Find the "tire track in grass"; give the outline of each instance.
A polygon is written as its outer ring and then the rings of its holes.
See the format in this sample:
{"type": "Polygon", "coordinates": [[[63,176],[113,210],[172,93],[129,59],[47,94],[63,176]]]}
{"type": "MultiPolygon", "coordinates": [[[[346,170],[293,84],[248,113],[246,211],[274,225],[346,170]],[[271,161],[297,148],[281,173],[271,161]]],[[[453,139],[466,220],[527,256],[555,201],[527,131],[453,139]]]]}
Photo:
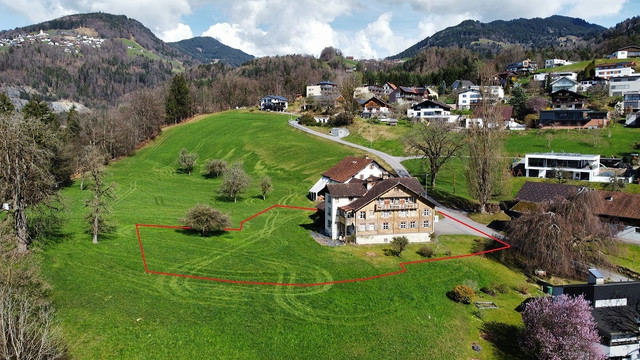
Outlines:
{"type": "MultiPolygon", "coordinates": [[[[172,273],[160,271],[149,270],[147,264],[144,252],[140,231],[140,227],[150,227],[174,229],[177,228],[188,229],[188,227],[184,227],[160,225],[136,224],[136,230],[145,272],[152,274],[220,282],[235,284],[252,285],[286,286],[293,287],[312,287],[357,282],[361,282],[402,274],[407,272],[407,266],[417,264],[432,262],[466,258],[504,250],[510,248],[509,244],[469,225],[441,211],[439,213],[448,218],[470,228],[475,231],[501,244],[501,247],[469,254],[426,259],[399,263],[400,270],[366,277],[349,279],[335,280],[327,282],[303,283],[287,282],[255,281],[241,280],[184,274],[172,273]]],[[[241,231],[245,223],[276,208],[285,208],[310,211],[316,211],[316,208],[308,208],[280,205],[274,205],[242,221],[239,228],[226,228],[225,231],[241,231]]]]}

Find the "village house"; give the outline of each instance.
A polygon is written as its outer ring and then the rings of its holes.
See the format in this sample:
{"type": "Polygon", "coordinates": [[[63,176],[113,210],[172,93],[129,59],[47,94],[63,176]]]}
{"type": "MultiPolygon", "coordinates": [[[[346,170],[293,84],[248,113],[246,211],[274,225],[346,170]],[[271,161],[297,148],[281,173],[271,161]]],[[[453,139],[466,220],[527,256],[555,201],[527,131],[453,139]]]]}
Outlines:
{"type": "Polygon", "coordinates": [[[512,72],[520,74],[523,74],[532,72],[538,70],[538,64],[529,59],[525,59],[525,60],[519,62],[508,64],[506,70],[508,72],[512,72]]]}
{"type": "Polygon", "coordinates": [[[631,75],[633,76],[615,77],[610,79],[609,88],[609,97],[623,96],[626,92],[640,91],[640,75],[631,75]]]}
{"type": "Polygon", "coordinates": [[[371,178],[384,179],[390,177],[389,172],[380,165],[374,160],[370,159],[366,154],[364,158],[348,156],[331,168],[323,173],[321,177],[309,191],[309,198],[312,200],[319,200],[324,193],[327,184],[334,183],[349,183],[354,180],[360,181],[371,178]]]}
{"type": "Polygon", "coordinates": [[[562,66],[569,65],[573,64],[573,62],[561,59],[548,59],[546,60],[545,61],[545,68],[550,68],[562,66]]]}
{"type": "Polygon", "coordinates": [[[640,46],[635,46],[631,45],[633,46],[628,46],[621,48],[617,50],[609,56],[609,58],[614,59],[640,58],[640,46]]]}
{"type": "Polygon", "coordinates": [[[633,61],[628,62],[610,63],[605,63],[596,65],[595,70],[595,76],[601,78],[610,79],[616,77],[632,76],[635,72],[634,68],[636,63],[633,61]]]}
{"type": "Polygon", "coordinates": [[[563,129],[596,129],[605,127],[609,122],[609,114],[605,111],[593,111],[585,109],[580,110],[544,110],[540,112],[540,116],[538,122],[538,127],[544,128],[563,129]]]}
{"type": "Polygon", "coordinates": [[[624,108],[627,113],[625,125],[628,126],[634,126],[632,127],[640,126],[639,116],[640,114],[640,91],[632,91],[624,93],[624,108]]]}
{"type": "Polygon", "coordinates": [[[585,109],[588,105],[587,97],[583,95],[569,90],[564,89],[555,92],[551,94],[552,102],[552,106],[554,110],[578,110],[585,109]]]}
{"type": "Polygon", "coordinates": [[[393,104],[395,103],[400,104],[409,104],[419,102],[426,99],[438,99],[438,93],[431,88],[427,87],[410,87],[398,86],[394,91],[389,94],[389,102],[393,104]]]}
{"type": "Polygon", "coordinates": [[[426,100],[407,109],[407,117],[419,121],[438,121],[452,123],[456,122],[460,116],[455,115],[451,115],[451,106],[436,100],[426,100]]]}
{"type": "Polygon", "coordinates": [[[553,296],[558,296],[563,294],[574,297],[582,295],[590,303],[597,330],[601,338],[600,344],[605,356],[610,359],[621,359],[636,360],[640,359],[640,281],[606,282],[601,272],[596,269],[588,269],[588,284],[580,284],[557,286],[552,287],[553,296]]]}
{"type": "Polygon", "coordinates": [[[627,183],[631,181],[631,177],[624,177],[624,170],[621,175],[615,172],[617,171],[601,166],[600,155],[550,152],[552,153],[546,153],[526,154],[524,167],[526,172],[525,176],[529,177],[548,178],[557,178],[561,173],[564,178],[594,182],[610,182],[611,178],[615,177],[623,180],[627,183]]]}
{"type": "Polygon", "coordinates": [[[468,90],[475,86],[472,81],[466,80],[456,80],[451,86],[452,91],[461,91],[468,90]]]}
{"type": "Polygon", "coordinates": [[[288,100],[282,96],[268,95],[260,99],[260,110],[267,111],[286,111],[288,107],[288,100]]]}
{"type": "Polygon", "coordinates": [[[376,244],[389,243],[397,236],[406,236],[410,242],[428,242],[434,229],[434,212],[435,206],[425,197],[426,193],[417,179],[410,177],[403,178],[390,178],[382,180],[373,178],[342,184],[335,183],[327,185],[324,209],[325,233],[335,240],[351,240],[358,244],[376,244]]]}
{"type": "Polygon", "coordinates": [[[361,115],[363,118],[380,117],[387,117],[390,113],[390,105],[381,99],[375,96],[374,96],[367,100],[356,100],[361,106],[361,115]]]}
{"type": "Polygon", "coordinates": [[[551,83],[551,88],[552,88],[551,92],[554,93],[561,90],[568,90],[574,93],[578,91],[578,88],[579,84],[577,81],[565,76],[559,78],[551,83]]]}

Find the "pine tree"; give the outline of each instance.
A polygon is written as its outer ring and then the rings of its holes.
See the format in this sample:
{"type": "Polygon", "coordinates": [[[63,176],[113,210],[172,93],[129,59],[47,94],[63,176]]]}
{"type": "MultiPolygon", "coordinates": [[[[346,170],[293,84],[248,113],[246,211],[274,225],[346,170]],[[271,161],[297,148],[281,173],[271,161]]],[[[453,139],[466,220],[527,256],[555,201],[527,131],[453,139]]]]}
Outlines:
{"type": "Polygon", "coordinates": [[[190,116],[191,112],[191,101],[189,88],[183,75],[180,74],[173,77],[171,83],[169,91],[166,100],[166,110],[167,120],[172,120],[176,123],[190,116]]]}

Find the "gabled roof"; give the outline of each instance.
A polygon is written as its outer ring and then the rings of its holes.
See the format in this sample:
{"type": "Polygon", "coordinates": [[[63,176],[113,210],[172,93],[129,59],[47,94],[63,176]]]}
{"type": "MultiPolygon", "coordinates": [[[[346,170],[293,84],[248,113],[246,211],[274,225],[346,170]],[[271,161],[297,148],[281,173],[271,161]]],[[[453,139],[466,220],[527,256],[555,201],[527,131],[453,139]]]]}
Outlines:
{"type": "Polygon", "coordinates": [[[415,110],[417,109],[421,109],[429,105],[432,105],[431,108],[435,107],[439,107],[445,110],[452,110],[451,106],[448,105],[442,102],[435,100],[425,100],[411,107],[415,110]]]}
{"type": "Polygon", "coordinates": [[[323,173],[322,175],[327,177],[334,181],[342,183],[346,181],[350,178],[354,176],[363,169],[374,161],[368,158],[363,158],[351,156],[347,156],[341,161],[337,164],[328,170],[323,173]]]}
{"type": "Polygon", "coordinates": [[[547,201],[551,201],[558,197],[566,198],[577,193],[580,188],[581,187],[577,186],[551,183],[531,182],[525,182],[525,183],[516,196],[514,200],[538,203],[542,203],[547,201]]]}
{"type": "Polygon", "coordinates": [[[612,67],[616,68],[625,67],[631,67],[635,66],[635,62],[633,61],[628,61],[624,62],[606,63],[602,63],[595,66],[596,70],[598,68],[608,68],[612,67]]]}
{"type": "Polygon", "coordinates": [[[587,96],[571,91],[566,89],[562,89],[552,93],[551,96],[551,97],[558,96],[565,96],[570,95],[574,97],[574,98],[578,98],[585,99],[586,97],[587,96]]]}
{"type": "Polygon", "coordinates": [[[603,205],[599,212],[599,215],[614,217],[640,220],[640,194],[606,191],[598,191],[598,193],[603,199],[603,205]]]}
{"type": "Polygon", "coordinates": [[[566,80],[574,84],[578,84],[578,82],[573,80],[574,79],[569,78],[565,76],[563,76],[559,78],[551,83],[551,85],[552,85],[563,80],[566,80]]]}
{"type": "Polygon", "coordinates": [[[348,183],[335,183],[327,185],[327,191],[332,197],[337,198],[349,198],[360,197],[364,195],[367,191],[367,189],[364,182],[352,182],[348,183]]]}
{"type": "Polygon", "coordinates": [[[389,107],[389,106],[385,101],[381,99],[376,96],[374,96],[366,100],[358,100],[359,103],[364,106],[366,104],[371,101],[373,101],[380,105],[380,106],[389,107]]]}
{"type": "Polygon", "coordinates": [[[271,99],[276,100],[283,101],[287,102],[288,100],[285,98],[281,96],[273,95],[267,95],[262,98],[263,99],[271,99]]]}
{"type": "Polygon", "coordinates": [[[424,197],[425,191],[416,177],[405,177],[403,178],[391,178],[381,181],[368,191],[365,195],[349,204],[341,207],[340,209],[356,211],[360,209],[394,188],[399,186],[411,193],[412,193],[418,198],[430,204],[432,203],[424,197]]]}
{"type": "Polygon", "coordinates": [[[386,82],[388,83],[386,83],[384,84],[388,86],[392,89],[394,90],[398,87],[396,85],[390,82],[386,82]]]}

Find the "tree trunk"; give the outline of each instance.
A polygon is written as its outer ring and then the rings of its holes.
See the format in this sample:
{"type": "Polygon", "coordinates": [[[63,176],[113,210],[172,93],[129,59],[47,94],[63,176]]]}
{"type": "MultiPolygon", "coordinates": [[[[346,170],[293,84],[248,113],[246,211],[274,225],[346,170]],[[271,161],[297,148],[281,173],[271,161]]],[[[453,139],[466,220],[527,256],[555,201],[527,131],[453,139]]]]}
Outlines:
{"type": "Polygon", "coordinates": [[[24,207],[20,199],[15,199],[14,203],[15,209],[13,215],[14,217],[15,227],[17,234],[17,247],[19,252],[22,253],[26,252],[28,250],[28,246],[30,242],[29,239],[27,219],[26,209],[24,207]]]}
{"type": "Polygon", "coordinates": [[[97,190],[94,195],[94,207],[93,236],[93,243],[98,245],[99,218],[99,198],[97,190]]]}
{"type": "Polygon", "coordinates": [[[435,187],[436,179],[437,172],[433,172],[432,170],[431,174],[430,183],[430,187],[433,188],[435,187]]]}

